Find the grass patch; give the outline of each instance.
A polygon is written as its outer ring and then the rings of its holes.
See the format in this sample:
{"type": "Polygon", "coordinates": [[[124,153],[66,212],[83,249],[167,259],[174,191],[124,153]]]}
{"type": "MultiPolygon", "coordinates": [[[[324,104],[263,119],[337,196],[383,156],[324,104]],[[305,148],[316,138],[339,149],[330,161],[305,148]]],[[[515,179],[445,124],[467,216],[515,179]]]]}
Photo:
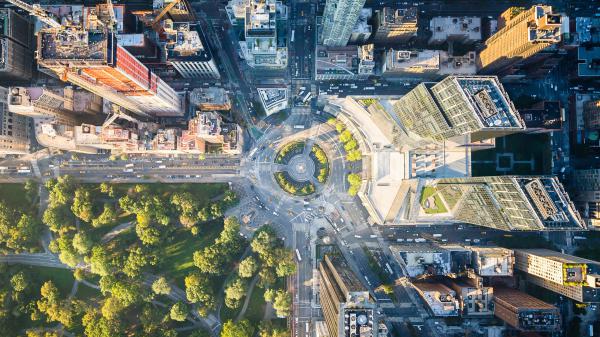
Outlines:
{"type": "MultiPolygon", "coordinates": [[[[228,188],[228,184],[224,183],[193,184],[188,183],[174,184],[148,183],[150,184],[140,184],[143,185],[148,186],[150,194],[155,194],[165,196],[178,191],[186,191],[191,193],[199,203],[205,203],[218,196],[224,193],[228,188]]],[[[115,194],[118,197],[125,195],[132,188],[137,184],[132,184],[129,183],[125,184],[114,184],[115,194]]]]}
{"type": "Polygon", "coordinates": [[[304,196],[312,194],[315,192],[315,187],[313,183],[309,181],[303,182],[298,182],[292,179],[288,173],[284,171],[279,172],[275,172],[274,176],[279,186],[286,192],[293,195],[300,196],[304,196]]]}
{"type": "Polygon", "coordinates": [[[287,164],[292,157],[296,155],[300,154],[304,151],[305,145],[304,141],[299,141],[295,142],[292,142],[285,145],[278,151],[275,161],[275,163],[282,164],[287,164]]]}
{"type": "Polygon", "coordinates": [[[193,253],[198,250],[212,244],[219,235],[223,228],[223,219],[216,219],[200,225],[200,234],[197,236],[193,236],[190,231],[182,228],[176,230],[163,249],[159,269],[163,273],[176,280],[178,285],[183,285],[183,279],[194,266],[193,261],[193,253]]]}
{"type": "Polygon", "coordinates": [[[28,208],[24,205],[29,205],[29,202],[26,197],[26,192],[24,188],[25,184],[0,184],[0,200],[10,207],[16,209],[21,209],[28,208]]]}
{"type": "Polygon", "coordinates": [[[31,272],[39,279],[41,283],[51,280],[58,289],[63,296],[67,296],[70,292],[72,288],[75,279],[74,278],[71,270],[58,268],[44,267],[39,267],[32,267],[31,272]]]}
{"type": "Polygon", "coordinates": [[[421,195],[420,203],[426,214],[431,214],[446,213],[447,210],[440,197],[436,192],[437,192],[436,188],[429,186],[423,188],[421,195]],[[434,205],[426,206],[427,200],[433,196],[434,205]]]}
{"type": "Polygon", "coordinates": [[[82,283],[80,283],[78,287],[77,294],[76,292],[75,297],[81,300],[89,302],[96,302],[94,301],[102,295],[99,289],[92,288],[82,283]]]}
{"type": "Polygon", "coordinates": [[[247,319],[251,322],[253,326],[257,326],[263,319],[265,311],[266,303],[264,299],[264,294],[265,290],[262,288],[255,286],[255,287],[251,295],[247,310],[244,316],[247,319]]]}

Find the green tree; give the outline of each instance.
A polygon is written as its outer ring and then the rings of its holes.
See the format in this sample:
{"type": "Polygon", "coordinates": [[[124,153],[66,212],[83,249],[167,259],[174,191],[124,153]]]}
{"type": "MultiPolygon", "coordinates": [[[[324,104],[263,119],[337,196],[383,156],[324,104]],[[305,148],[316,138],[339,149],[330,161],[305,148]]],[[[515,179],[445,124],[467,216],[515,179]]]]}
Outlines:
{"type": "Polygon", "coordinates": [[[101,312],[103,317],[108,320],[113,320],[119,318],[122,311],[123,311],[124,307],[121,301],[117,298],[111,296],[106,299],[103,304],[101,308],[101,312]]]}
{"type": "Polygon", "coordinates": [[[234,203],[237,201],[237,197],[236,193],[232,190],[227,190],[224,195],[223,200],[226,204],[230,204],[229,205],[234,203]]]}
{"type": "Polygon", "coordinates": [[[260,269],[259,274],[258,273],[259,279],[258,286],[262,288],[267,288],[275,284],[276,280],[276,275],[272,268],[264,268],[260,269]]]}
{"type": "Polygon", "coordinates": [[[182,302],[177,302],[171,307],[170,312],[170,316],[173,320],[182,322],[186,320],[188,313],[189,309],[188,309],[187,305],[182,302]]]}
{"type": "Polygon", "coordinates": [[[201,250],[193,253],[193,257],[194,265],[199,268],[201,272],[209,274],[213,274],[218,275],[224,273],[225,269],[225,265],[227,261],[227,258],[221,248],[223,246],[219,245],[213,244],[214,245],[208,246],[201,250]]]}
{"type": "Polygon", "coordinates": [[[155,294],[160,295],[168,295],[171,291],[171,287],[166,279],[166,278],[161,276],[152,283],[152,289],[155,294]]]}
{"type": "Polygon", "coordinates": [[[29,179],[25,182],[24,187],[24,189],[26,193],[26,199],[31,203],[33,202],[38,194],[38,185],[34,180],[30,179],[29,179]]]}
{"type": "Polygon", "coordinates": [[[84,315],[82,319],[82,324],[85,328],[85,337],[117,337],[123,335],[121,330],[120,323],[119,319],[107,319],[94,310],[90,310],[84,315]]]}
{"type": "Polygon", "coordinates": [[[258,263],[257,263],[255,258],[251,256],[247,257],[241,261],[238,267],[238,272],[239,276],[245,278],[249,278],[253,276],[256,272],[258,268],[258,263]]]}
{"type": "Polygon", "coordinates": [[[235,324],[232,320],[228,320],[223,326],[220,337],[248,337],[252,336],[252,328],[248,320],[243,320],[235,324]]]}
{"type": "Polygon", "coordinates": [[[129,254],[126,260],[123,268],[123,272],[129,277],[134,278],[140,276],[141,272],[147,265],[155,263],[156,258],[143,251],[141,247],[134,247],[130,249],[129,254]]]}
{"type": "Polygon", "coordinates": [[[225,289],[225,302],[226,306],[232,309],[238,308],[241,302],[241,299],[245,296],[246,292],[246,287],[244,282],[241,278],[237,277],[231,282],[228,285],[225,289]]]}
{"type": "Polygon", "coordinates": [[[345,125],[341,122],[337,122],[336,126],[335,124],[336,130],[338,133],[342,133],[345,129],[345,125]]]}
{"type": "Polygon", "coordinates": [[[21,214],[19,219],[15,226],[9,224],[9,227],[5,227],[8,223],[1,223],[4,220],[0,220],[0,242],[5,242],[7,248],[11,249],[17,252],[26,251],[30,250],[37,246],[37,242],[41,233],[41,227],[38,221],[32,216],[28,214],[21,214]]]}
{"type": "Polygon", "coordinates": [[[296,264],[294,260],[293,254],[291,251],[284,248],[277,249],[276,255],[278,256],[278,262],[275,267],[275,270],[278,277],[286,277],[291,275],[296,272],[296,264]]]}
{"type": "Polygon", "coordinates": [[[198,213],[198,219],[202,222],[208,221],[209,220],[211,215],[210,210],[208,207],[203,207],[198,213]]]}
{"type": "Polygon", "coordinates": [[[100,188],[101,193],[107,194],[109,197],[114,198],[115,196],[114,187],[110,184],[106,182],[102,182],[104,183],[101,183],[100,188]]]}
{"type": "Polygon", "coordinates": [[[15,274],[11,277],[10,281],[12,288],[15,292],[22,292],[28,287],[29,283],[28,277],[27,277],[23,271],[19,271],[19,272],[15,274]]]}
{"type": "Polygon", "coordinates": [[[75,184],[71,176],[67,175],[63,175],[56,179],[52,179],[46,182],[46,187],[49,191],[49,199],[48,197],[50,207],[65,205],[71,201],[73,197],[73,191],[75,188],[75,184]]]}
{"type": "Polygon", "coordinates": [[[346,130],[339,134],[339,139],[342,143],[346,143],[353,139],[352,133],[348,130],[346,130]]]}
{"type": "Polygon", "coordinates": [[[276,292],[274,289],[266,289],[264,293],[264,300],[267,302],[273,302],[275,298],[276,292]]]}
{"type": "Polygon", "coordinates": [[[71,212],[67,206],[63,205],[59,205],[55,206],[49,206],[45,211],[42,218],[43,222],[48,226],[51,231],[57,233],[62,234],[76,229],[74,219],[71,212]]]}
{"type": "Polygon", "coordinates": [[[278,317],[288,317],[290,313],[292,301],[291,296],[287,291],[282,290],[278,290],[275,295],[273,306],[275,310],[278,317]]]}
{"type": "Polygon", "coordinates": [[[86,222],[91,222],[93,215],[93,203],[91,194],[88,188],[80,187],[75,190],[75,195],[71,209],[74,215],[86,222]]]}
{"type": "Polygon", "coordinates": [[[218,218],[223,216],[223,211],[220,203],[216,202],[211,204],[210,209],[211,216],[214,218],[218,218]]]}
{"type": "Polygon", "coordinates": [[[96,228],[104,226],[113,225],[117,220],[117,214],[113,205],[109,203],[104,203],[102,213],[96,218],[92,219],[91,225],[96,228]]]}
{"type": "Polygon", "coordinates": [[[111,274],[113,270],[113,264],[107,252],[104,247],[100,246],[93,247],[89,261],[92,273],[102,276],[105,276],[111,274]]]}
{"type": "Polygon", "coordinates": [[[209,279],[203,276],[198,273],[190,273],[184,280],[186,290],[186,294],[187,300],[193,303],[200,303],[206,310],[210,310],[214,309],[216,303],[214,294],[209,279]]]}
{"type": "Polygon", "coordinates": [[[347,153],[346,160],[350,162],[354,162],[358,161],[362,159],[362,154],[359,149],[356,149],[352,150],[347,153]]]}
{"type": "Polygon", "coordinates": [[[141,240],[143,244],[151,246],[156,245],[160,242],[161,237],[160,236],[160,231],[154,226],[150,224],[148,225],[142,225],[141,223],[137,223],[135,228],[137,236],[141,240]]]}
{"type": "Polygon", "coordinates": [[[93,241],[92,240],[86,232],[82,231],[81,231],[73,235],[72,244],[73,248],[80,254],[83,255],[87,254],[89,252],[93,245],[93,241]]]}
{"type": "Polygon", "coordinates": [[[355,149],[358,145],[355,139],[353,138],[344,144],[344,148],[346,152],[350,152],[350,151],[355,149]]]}

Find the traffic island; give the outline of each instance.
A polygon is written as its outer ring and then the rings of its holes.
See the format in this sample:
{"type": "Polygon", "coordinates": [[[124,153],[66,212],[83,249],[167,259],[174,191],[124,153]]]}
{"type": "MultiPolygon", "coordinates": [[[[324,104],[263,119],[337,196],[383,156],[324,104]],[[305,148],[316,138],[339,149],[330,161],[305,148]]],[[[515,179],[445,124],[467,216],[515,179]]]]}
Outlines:
{"type": "Polygon", "coordinates": [[[316,189],[315,185],[310,181],[304,181],[302,182],[294,180],[288,173],[284,171],[274,173],[275,178],[279,186],[286,192],[293,195],[298,196],[305,196],[310,195],[314,193],[316,189]]]}

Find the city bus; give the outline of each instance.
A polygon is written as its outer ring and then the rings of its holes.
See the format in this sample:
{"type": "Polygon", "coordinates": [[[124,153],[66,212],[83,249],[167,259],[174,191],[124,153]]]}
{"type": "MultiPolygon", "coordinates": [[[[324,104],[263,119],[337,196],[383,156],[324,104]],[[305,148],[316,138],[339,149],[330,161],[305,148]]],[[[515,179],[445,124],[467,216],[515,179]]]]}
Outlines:
{"type": "Polygon", "coordinates": [[[296,256],[298,260],[298,262],[301,262],[302,260],[300,253],[298,249],[296,249],[295,252],[296,252],[296,256]]]}

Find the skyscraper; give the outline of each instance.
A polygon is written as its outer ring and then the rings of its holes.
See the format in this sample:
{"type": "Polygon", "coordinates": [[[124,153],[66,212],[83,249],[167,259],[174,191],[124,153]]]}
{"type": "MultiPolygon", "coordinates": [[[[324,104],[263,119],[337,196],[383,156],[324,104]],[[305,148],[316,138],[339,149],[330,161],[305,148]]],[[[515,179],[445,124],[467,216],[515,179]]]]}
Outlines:
{"type": "Polygon", "coordinates": [[[277,23],[277,7],[278,3],[274,0],[250,0],[247,5],[244,23],[245,27],[245,42],[240,43],[245,54],[246,60],[251,67],[260,68],[264,68],[279,69],[287,66],[287,48],[278,46],[277,23]]]}
{"type": "Polygon", "coordinates": [[[321,38],[322,44],[326,46],[337,47],[346,45],[351,35],[355,25],[359,17],[360,11],[365,4],[365,0],[327,0],[325,7],[323,16],[322,33],[321,38]]]}
{"type": "Polygon", "coordinates": [[[376,306],[370,297],[369,291],[361,283],[350,269],[343,257],[326,255],[319,265],[320,289],[320,299],[323,313],[329,336],[364,337],[370,337],[377,336],[377,324],[374,318],[376,314],[375,310],[376,306]]]}
{"type": "Polygon", "coordinates": [[[33,59],[33,53],[31,49],[31,40],[33,29],[31,24],[28,18],[22,16],[11,9],[5,8],[0,8],[0,77],[7,80],[29,81],[32,77],[33,59]]]}
{"type": "Polygon", "coordinates": [[[376,43],[407,43],[411,38],[416,37],[418,28],[417,23],[417,7],[412,7],[401,9],[393,9],[389,7],[385,7],[380,10],[376,11],[376,15],[374,41],[376,43]]]}
{"type": "Polygon", "coordinates": [[[561,41],[561,15],[553,13],[551,6],[543,6],[537,5],[528,9],[512,7],[502,13],[498,21],[498,31],[485,41],[485,47],[479,55],[479,67],[483,73],[496,73],[520,61],[530,57],[551,45],[561,41]]]}
{"type": "Polygon", "coordinates": [[[415,217],[424,219],[443,214],[447,214],[449,219],[456,220],[476,225],[509,231],[541,231],[564,230],[579,230],[584,229],[585,225],[561,184],[556,177],[506,176],[492,176],[488,177],[470,177],[421,180],[416,188],[419,195],[415,197],[415,204],[411,212],[415,217]]]}
{"type": "Polygon", "coordinates": [[[400,127],[428,141],[442,141],[453,136],[471,134],[471,140],[475,141],[492,138],[524,130],[525,125],[498,79],[494,76],[450,76],[437,83],[422,83],[398,100],[393,107],[400,127]]]}
{"type": "Polygon", "coordinates": [[[65,30],[46,29],[38,32],[37,51],[38,64],[50,70],[61,78],[90,91],[133,112],[153,116],[180,116],[184,114],[181,99],[173,89],[132,55],[124,48],[118,44],[114,33],[110,32],[94,30],[65,30]]]}
{"type": "Polygon", "coordinates": [[[514,328],[523,331],[555,332],[560,329],[561,318],[559,310],[554,306],[538,299],[532,296],[514,289],[498,287],[494,289],[494,302],[495,306],[494,311],[495,316],[501,319],[514,328]]]}
{"type": "Polygon", "coordinates": [[[600,302],[600,290],[598,282],[600,279],[600,263],[598,262],[546,249],[517,249],[515,252],[515,268],[527,274],[527,280],[532,283],[580,302],[600,302]]]}
{"type": "Polygon", "coordinates": [[[31,119],[24,116],[16,115],[9,111],[7,106],[8,92],[7,88],[0,87],[0,154],[23,154],[29,152],[30,141],[29,137],[31,130],[30,125],[31,119]]]}
{"type": "Polygon", "coordinates": [[[572,171],[571,188],[573,201],[590,228],[600,229],[600,169],[580,169],[572,171]]]}

